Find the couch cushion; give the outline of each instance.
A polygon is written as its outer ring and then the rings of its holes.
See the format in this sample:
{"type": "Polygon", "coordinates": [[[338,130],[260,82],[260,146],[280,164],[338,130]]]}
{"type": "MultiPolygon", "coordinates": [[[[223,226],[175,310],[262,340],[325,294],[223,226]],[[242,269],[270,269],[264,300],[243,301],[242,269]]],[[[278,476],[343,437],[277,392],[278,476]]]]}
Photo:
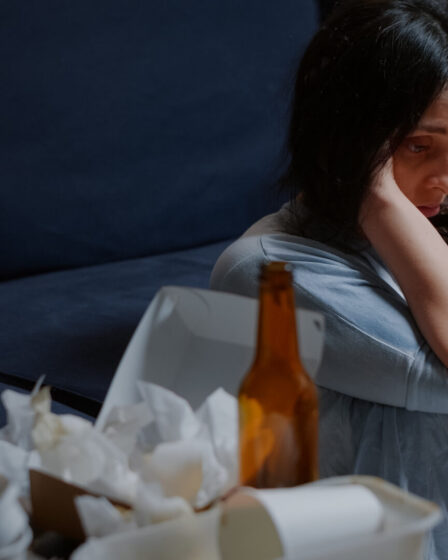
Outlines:
{"type": "Polygon", "coordinates": [[[169,254],[50,273],[0,283],[0,304],[3,326],[0,332],[0,372],[24,380],[37,380],[40,375],[46,374],[45,384],[99,401],[103,400],[118,363],[141,317],[157,290],[165,284],[183,285],[207,288],[211,269],[218,256],[230,242],[222,242],[198,248],[169,254]]]}
{"type": "Polygon", "coordinates": [[[278,173],[278,157],[284,136],[290,73],[317,25],[317,12],[314,0],[246,0],[239,2],[108,0],[3,0],[0,4],[0,61],[2,69],[0,147],[0,278],[145,256],[204,244],[236,236],[254,220],[278,204],[267,194],[278,173]]]}

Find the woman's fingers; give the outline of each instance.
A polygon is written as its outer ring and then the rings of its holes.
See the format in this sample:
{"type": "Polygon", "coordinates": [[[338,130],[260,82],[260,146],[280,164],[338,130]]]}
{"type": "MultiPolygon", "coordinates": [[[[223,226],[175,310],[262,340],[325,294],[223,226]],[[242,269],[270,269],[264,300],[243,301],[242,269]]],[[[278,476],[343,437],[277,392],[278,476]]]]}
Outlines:
{"type": "Polygon", "coordinates": [[[364,220],[373,212],[378,212],[383,206],[389,202],[399,202],[406,198],[395,181],[393,167],[393,159],[391,156],[384,165],[373,174],[370,185],[360,209],[359,218],[359,222],[362,228],[364,220]]]}

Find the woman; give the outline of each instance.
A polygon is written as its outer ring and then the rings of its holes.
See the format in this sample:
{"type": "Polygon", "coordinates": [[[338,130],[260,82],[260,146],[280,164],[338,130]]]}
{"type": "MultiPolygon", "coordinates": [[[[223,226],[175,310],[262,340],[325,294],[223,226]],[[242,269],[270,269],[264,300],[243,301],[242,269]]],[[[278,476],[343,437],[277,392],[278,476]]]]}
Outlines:
{"type": "MultiPolygon", "coordinates": [[[[429,219],[438,219],[448,191],[448,3],[438,0],[347,0],[328,19],[308,47],[297,73],[288,142],[290,160],[283,182],[291,194],[291,203],[255,224],[219,258],[212,273],[211,288],[257,297],[259,265],[276,259],[292,263],[298,305],[323,312],[326,320],[326,341],[321,367],[316,380],[321,392],[321,472],[323,476],[356,472],[376,474],[441,504],[445,508],[448,501],[448,378],[448,247],[429,219]]],[[[446,520],[433,534],[427,557],[448,559],[448,524],[446,520]]]]}

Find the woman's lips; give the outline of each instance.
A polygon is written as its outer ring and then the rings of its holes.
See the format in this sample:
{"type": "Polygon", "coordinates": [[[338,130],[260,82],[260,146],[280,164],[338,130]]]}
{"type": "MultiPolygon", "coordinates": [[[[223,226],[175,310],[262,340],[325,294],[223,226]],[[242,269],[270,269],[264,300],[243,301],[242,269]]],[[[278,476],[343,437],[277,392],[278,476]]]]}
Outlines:
{"type": "Polygon", "coordinates": [[[440,205],[436,205],[438,206],[418,206],[418,208],[422,213],[424,216],[428,218],[436,216],[440,211],[440,205]]]}

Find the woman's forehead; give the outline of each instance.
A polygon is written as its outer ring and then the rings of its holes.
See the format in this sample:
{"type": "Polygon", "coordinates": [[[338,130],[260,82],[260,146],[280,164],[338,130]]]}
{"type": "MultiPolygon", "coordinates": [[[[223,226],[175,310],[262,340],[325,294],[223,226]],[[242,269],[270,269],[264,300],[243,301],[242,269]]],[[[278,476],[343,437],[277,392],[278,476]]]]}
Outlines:
{"type": "Polygon", "coordinates": [[[417,130],[433,133],[448,134],[448,90],[446,87],[442,92],[428,107],[423,114],[417,126],[417,130]]]}

